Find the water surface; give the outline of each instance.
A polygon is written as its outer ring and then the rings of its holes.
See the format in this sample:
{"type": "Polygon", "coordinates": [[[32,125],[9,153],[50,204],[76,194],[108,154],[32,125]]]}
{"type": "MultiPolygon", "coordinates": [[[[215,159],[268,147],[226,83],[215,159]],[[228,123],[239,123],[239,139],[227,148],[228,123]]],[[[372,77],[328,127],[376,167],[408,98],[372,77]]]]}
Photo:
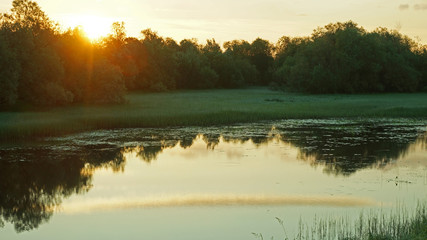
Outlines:
{"type": "Polygon", "coordinates": [[[400,204],[411,210],[420,201],[427,201],[427,138],[425,121],[401,120],[352,121],[348,120],[292,120],[220,127],[199,128],[127,129],[91,132],[18,144],[3,144],[0,148],[0,232],[0,239],[116,239],[121,236],[130,239],[254,239],[251,232],[260,232],[280,239],[284,234],[274,217],[284,219],[288,236],[295,235],[300,218],[309,223],[315,217],[357,217],[361,211],[376,209],[386,212],[400,204]]]}

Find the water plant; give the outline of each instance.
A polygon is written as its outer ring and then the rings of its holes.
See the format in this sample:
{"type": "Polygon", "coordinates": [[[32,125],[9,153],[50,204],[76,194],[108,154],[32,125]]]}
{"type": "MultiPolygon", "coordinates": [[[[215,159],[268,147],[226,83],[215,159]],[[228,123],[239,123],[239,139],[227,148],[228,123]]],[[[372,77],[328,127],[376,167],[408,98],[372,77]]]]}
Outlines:
{"type": "MultiPolygon", "coordinates": [[[[313,223],[308,225],[301,218],[298,225],[297,235],[292,238],[288,238],[285,227],[284,221],[280,218],[276,217],[277,221],[283,230],[283,236],[281,239],[287,240],[291,239],[298,240],[364,240],[422,240],[427,239],[427,204],[424,202],[418,204],[413,213],[411,213],[404,207],[400,204],[394,209],[388,213],[384,213],[383,209],[379,210],[371,210],[367,213],[362,211],[357,219],[353,220],[348,216],[320,218],[315,216],[313,223]]],[[[252,233],[254,237],[263,240],[264,236],[260,233],[252,233]]]]}

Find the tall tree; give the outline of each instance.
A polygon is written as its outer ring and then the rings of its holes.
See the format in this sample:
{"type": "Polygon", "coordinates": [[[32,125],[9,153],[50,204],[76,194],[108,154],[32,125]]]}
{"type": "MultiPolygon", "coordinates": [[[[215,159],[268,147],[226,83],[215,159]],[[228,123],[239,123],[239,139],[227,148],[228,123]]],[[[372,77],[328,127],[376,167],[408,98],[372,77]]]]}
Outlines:
{"type": "Polygon", "coordinates": [[[176,59],[174,56],[177,50],[177,43],[171,39],[164,39],[150,29],[146,29],[141,32],[143,36],[142,43],[147,52],[147,63],[145,68],[140,71],[138,85],[140,89],[156,91],[163,91],[177,88],[176,87],[177,67],[176,59]]]}
{"type": "Polygon", "coordinates": [[[259,73],[259,78],[256,84],[266,85],[270,83],[271,79],[271,73],[274,60],[273,55],[273,45],[269,41],[261,39],[262,38],[258,38],[252,42],[250,48],[250,61],[256,68],[259,73]]]}
{"type": "Polygon", "coordinates": [[[200,49],[203,47],[199,45],[196,40],[192,39],[185,39],[180,42],[180,50],[176,53],[176,57],[178,64],[178,70],[177,87],[184,88],[211,88],[215,87],[217,83],[218,77],[217,73],[212,69],[207,59],[202,53],[200,49]]]}
{"type": "Polygon", "coordinates": [[[39,105],[52,105],[68,103],[73,100],[73,95],[67,90],[63,88],[62,83],[64,75],[64,70],[60,59],[54,48],[57,38],[57,27],[46,15],[40,8],[36,2],[25,0],[13,0],[11,13],[3,15],[2,27],[8,29],[7,40],[10,44],[10,47],[16,51],[16,56],[20,64],[21,72],[19,76],[18,97],[23,101],[39,105]]]}
{"type": "Polygon", "coordinates": [[[0,28],[0,90],[0,105],[12,105],[16,102],[18,95],[17,90],[19,82],[20,72],[20,67],[16,57],[16,53],[10,47],[4,36],[3,37],[4,30],[0,28]]]}

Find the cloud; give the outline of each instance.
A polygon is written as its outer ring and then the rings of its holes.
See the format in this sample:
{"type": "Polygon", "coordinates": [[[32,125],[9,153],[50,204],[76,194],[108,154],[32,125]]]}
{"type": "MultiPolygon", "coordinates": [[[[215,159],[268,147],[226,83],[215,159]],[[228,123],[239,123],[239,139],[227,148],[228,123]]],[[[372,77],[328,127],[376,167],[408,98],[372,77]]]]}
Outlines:
{"type": "MultiPolygon", "coordinates": [[[[416,10],[427,10],[427,4],[417,4],[413,5],[413,8],[416,10]]],[[[410,5],[408,4],[400,4],[398,8],[398,9],[402,11],[406,10],[410,8],[410,5]]]]}
{"type": "Polygon", "coordinates": [[[427,10],[427,4],[415,4],[414,7],[415,10],[427,10]]]}
{"type": "Polygon", "coordinates": [[[409,8],[409,4],[402,4],[401,5],[400,4],[398,8],[400,9],[398,10],[407,10],[409,8]]]}

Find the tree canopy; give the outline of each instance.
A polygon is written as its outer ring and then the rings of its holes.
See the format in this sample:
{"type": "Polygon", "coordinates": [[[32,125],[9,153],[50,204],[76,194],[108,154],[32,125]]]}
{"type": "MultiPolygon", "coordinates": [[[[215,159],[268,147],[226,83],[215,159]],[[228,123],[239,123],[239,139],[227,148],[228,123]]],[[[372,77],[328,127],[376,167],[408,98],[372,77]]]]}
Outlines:
{"type": "Polygon", "coordinates": [[[34,105],[53,106],[77,103],[124,103],[126,91],[164,91],[178,89],[234,88],[258,85],[266,86],[270,85],[291,90],[315,93],[405,92],[425,90],[427,85],[427,48],[396,31],[382,28],[369,32],[353,22],[335,23],[314,30],[311,36],[302,38],[282,37],[275,45],[259,37],[252,42],[242,40],[227,41],[221,46],[212,38],[202,45],[195,39],[184,39],[178,43],[173,39],[160,36],[150,29],[141,31],[141,38],[127,37],[124,22],[117,22],[112,25],[111,33],[98,42],[91,42],[81,28],[63,30],[42,11],[36,2],[28,0],[13,0],[11,11],[0,15],[0,105],[13,105],[18,103],[34,105]]]}
{"type": "Polygon", "coordinates": [[[351,93],[374,92],[412,92],[420,90],[426,87],[425,82],[426,77],[425,73],[427,66],[423,62],[426,47],[419,44],[395,31],[391,31],[384,28],[379,28],[371,32],[367,31],[353,22],[330,24],[322,28],[317,28],[309,38],[294,38],[284,37],[279,40],[276,56],[275,67],[275,80],[277,84],[294,90],[315,93],[351,93]]]}

